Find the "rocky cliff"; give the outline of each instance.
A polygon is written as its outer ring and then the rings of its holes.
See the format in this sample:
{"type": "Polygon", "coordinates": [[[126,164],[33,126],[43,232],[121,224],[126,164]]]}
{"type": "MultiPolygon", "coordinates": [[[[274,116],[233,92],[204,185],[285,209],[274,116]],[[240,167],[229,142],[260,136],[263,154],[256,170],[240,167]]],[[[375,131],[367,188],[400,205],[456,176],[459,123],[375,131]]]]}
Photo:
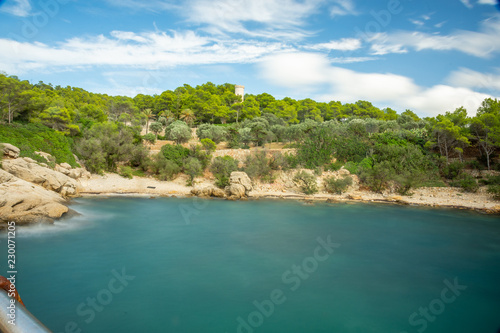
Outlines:
{"type": "Polygon", "coordinates": [[[73,169],[68,165],[56,165],[55,171],[44,164],[40,164],[29,158],[19,158],[19,149],[11,145],[1,144],[4,148],[3,152],[5,157],[1,162],[0,177],[0,228],[4,228],[10,220],[20,224],[39,223],[50,223],[69,211],[65,205],[67,198],[77,195],[81,187],[77,179],[91,175],[83,168],[73,169]]]}

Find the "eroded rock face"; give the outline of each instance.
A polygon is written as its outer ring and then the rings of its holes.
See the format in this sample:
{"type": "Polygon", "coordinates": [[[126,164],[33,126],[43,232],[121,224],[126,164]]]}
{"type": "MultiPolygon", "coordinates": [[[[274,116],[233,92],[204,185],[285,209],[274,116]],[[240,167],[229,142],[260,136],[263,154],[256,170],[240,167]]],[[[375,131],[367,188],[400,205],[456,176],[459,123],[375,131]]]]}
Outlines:
{"type": "Polygon", "coordinates": [[[72,196],[77,194],[79,190],[79,184],[73,179],[61,173],[39,165],[36,162],[29,158],[19,158],[14,160],[7,160],[2,162],[2,168],[9,173],[21,179],[41,186],[45,188],[59,193],[63,196],[72,196]]]}
{"type": "Polygon", "coordinates": [[[52,223],[53,219],[61,217],[64,213],[68,212],[68,208],[63,204],[65,201],[61,195],[20,179],[5,171],[0,169],[0,228],[5,227],[7,222],[14,221],[20,224],[34,223],[39,222],[52,223]]]}
{"type": "Polygon", "coordinates": [[[197,196],[202,197],[213,197],[224,198],[226,193],[222,190],[216,187],[212,186],[208,186],[206,187],[200,188],[196,188],[192,189],[191,193],[197,196]]]}
{"type": "Polygon", "coordinates": [[[246,190],[244,186],[240,184],[232,184],[228,186],[225,189],[227,196],[231,199],[240,199],[246,197],[246,190]]]}
{"type": "Polygon", "coordinates": [[[76,168],[72,169],[67,163],[63,163],[60,165],[56,164],[54,170],[74,179],[86,178],[87,179],[91,178],[91,174],[86,169],[82,168],[76,168]],[[65,165],[70,167],[68,168],[64,167],[63,164],[67,164],[65,165]]]}
{"type": "Polygon", "coordinates": [[[245,191],[248,192],[252,190],[253,188],[252,183],[249,177],[245,172],[240,172],[236,171],[231,173],[229,181],[230,184],[237,184],[241,185],[245,187],[245,191]]]}
{"type": "Polygon", "coordinates": [[[20,151],[20,149],[11,144],[7,143],[0,143],[0,147],[1,145],[3,148],[3,153],[4,155],[14,159],[19,157],[20,151]]]}

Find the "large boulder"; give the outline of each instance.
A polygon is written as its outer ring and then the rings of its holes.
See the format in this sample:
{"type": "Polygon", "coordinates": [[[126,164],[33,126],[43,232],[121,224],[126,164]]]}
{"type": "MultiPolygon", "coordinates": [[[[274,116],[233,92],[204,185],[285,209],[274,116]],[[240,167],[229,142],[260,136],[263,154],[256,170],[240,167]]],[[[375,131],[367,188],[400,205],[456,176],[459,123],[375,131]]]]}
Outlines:
{"type": "Polygon", "coordinates": [[[236,171],[231,173],[229,181],[230,184],[237,184],[242,185],[245,189],[246,193],[250,192],[253,188],[252,183],[249,177],[245,172],[240,172],[236,171]]]}
{"type": "Polygon", "coordinates": [[[226,193],[229,199],[240,199],[246,197],[246,190],[244,186],[240,184],[231,184],[225,188],[226,193]]]}
{"type": "Polygon", "coordinates": [[[9,173],[0,169],[0,228],[6,228],[7,222],[14,221],[21,224],[40,222],[52,223],[54,219],[61,217],[64,213],[68,212],[68,208],[64,204],[65,201],[62,196],[54,192],[20,179],[9,173]]]}
{"type": "Polygon", "coordinates": [[[19,158],[14,160],[7,160],[2,162],[2,168],[9,173],[21,179],[41,186],[45,188],[59,193],[64,196],[72,196],[77,194],[79,190],[79,184],[73,179],[61,173],[39,165],[36,162],[29,158],[19,158]]]}
{"type": "Polygon", "coordinates": [[[3,147],[3,155],[7,156],[11,158],[18,158],[20,153],[20,149],[11,144],[7,143],[0,143],[0,147],[3,147]]]}

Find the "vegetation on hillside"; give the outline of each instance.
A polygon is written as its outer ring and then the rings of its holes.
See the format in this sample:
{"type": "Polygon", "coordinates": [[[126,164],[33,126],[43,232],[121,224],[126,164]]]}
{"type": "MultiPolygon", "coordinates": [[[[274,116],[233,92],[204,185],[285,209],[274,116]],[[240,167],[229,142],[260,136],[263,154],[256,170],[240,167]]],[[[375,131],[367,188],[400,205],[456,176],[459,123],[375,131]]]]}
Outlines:
{"type": "MultiPolygon", "coordinates": [[[[296,154],[275,154],[271,156],[261,152],[249,155],[242,168],[253,178],[272,183],[276,171],[298,168],[312,169],[318,175],[324,170],[337,170],[342,166],[359,176],[363,186],[377,192],[391,189],[403,194],[410,194],[412,189],[419,186],[446,183],[453,186],[460,186],[467,191],[474,191],[482,184],[488,185],[492,194],[498,193],[499,179],[476,179],[471,174],[472,170],[499,170],[498,153],[500,146],[500,100],[485,98],[475,117],[468,117],[465,109],[461,108],[433,117],[422,119],[410,110],[399,113],[389,108],[379,109],[366,100],[343,104],[339,101],[317,102],[310,99],[296,100],[287,97],[279,100],[268,94],[246,95],[243,102],[234,92],[233,84],[215,85],[209,82],[195,87],[187,85],[152,96],[140,94],[133,98],[90,93],[80,88],[54,86],[41,82],[34,84],[0,73],[0,142],[8,142],[21,148],[22,155],[43,161],[34,151],[45,151],[54,156],[57,163],[67,162],[76,167],[73,152],[77,154],[91,172],[118,171],[128,177],[137,169],[164,179],[171,179],[181,172],[188,174],[190,183],[206,169],[213,171],[219,186],[227,184],[228,175],[238,167],[236,161],[216,159],[210,164],[215,145],[224,141],[229,148],[265,147],[269,143],[279,142],[298,149],[296,154]],[[172,140],[176,144],[164,146],[159,154],[150,156],[144,143],[153,143],[160,139],[172,140]],[[203,144],[189,147],[180,146],[190,140],[192,135],[191,127],[197,127],[196,134],[203,144]],[[147,134],[140,136],[144,126],[147,134]]],[[[342,193],[350,180],[329,179],[326,186],[328,191],[342,193]]],[[[299,173],[296,178],[309,193],[315,191],[310,182],[310,173],[299,173]]]]}

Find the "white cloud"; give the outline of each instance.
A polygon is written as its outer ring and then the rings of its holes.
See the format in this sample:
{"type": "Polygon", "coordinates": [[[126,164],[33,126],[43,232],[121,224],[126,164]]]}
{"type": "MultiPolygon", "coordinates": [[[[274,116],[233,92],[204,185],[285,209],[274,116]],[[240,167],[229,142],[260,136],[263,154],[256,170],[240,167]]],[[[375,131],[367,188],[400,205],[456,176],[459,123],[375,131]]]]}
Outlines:
{"type": "Polygon", "coordinates": [[[136,0],[105,0],[109,3],[116,6],[125,7],[136,10],[146,10],[154,12],[158,12],[167,10],[180,9],[180,6],[173,3],[171,3],[176,1],[151,0],[146,1],[136,0]]]}
{"type": "Polygon", "coordinates": [[[393,52],[400,53],[407,47],[413,48],[418,51],[430,49],[440,51],[458,51],[481,58],[489,58],[494,54],[500,52],[500,15],[496,17],[483,21],[479,32],[460,30],[448,35],[434,35],[426,33],[403,31],[392,34],[382,33],[375,34],[369,39],[372,43],[372,53],[380,55],[393,52]]]}
{"type": "Polygon", "coordinates": [[[323,0],[306,0],[302,1],[292,0],[221,0],[217,1],[207,0],[193,0],[189,3],[188,8],[183,9],[182,14],[186,16],[190,22],[207,26],[205,30],[213,34],[237,33],[260,37],[275,38],[277,39],[282,38],[301,39],[309,34],[300,28],[305,24],[305,19],[317,11],[323,0]],[[249,23],[260,25],[262,27],[250,29],[245,26],[249,23]]]}
{"type": "Polygon", "coordinates": [[[470,9],[474,7],[473,6],[470,2],[470,0],[460,0],[464,6],[465,6],[470,9]]]}
{"type": "Polygon", "coordinates": [[[466,87],[455,87],[444,85],[438,85],[431,87],[423,87],[418,85],[410,78],[389,73],[362,73],[347,69],[333,66],[326,56],[317,54],[298,52],[274,55],[264,58],[260,64],[261,75],[268,81],[278,86],[297,90],[301,89],[309,90],[313,87],[324,86],[329,92],[317,97],[323,101],[339,100],[345,103],[360,100],[367,100],[379,105],[391,107],[397,110],[402,111],[408,108],[423,116],[433,116],[448,111],[452,111],[461,106],[466,107],[470,115],[474,114],[482,101],[491,95],[476,92],[466,87]]]}
{"type": "Polygon", "coordinates": [[[462,69],[452,72],[447,79],[447,83],[454,86],[459,86],[478,89],[485,91],[495,92],[500,95],[500,68],[496,70],[498,74],[486,73],[482,73],[465,68],[460,68],[462,69]]]}
{"type": "Polygon", "coordinates": [[[12,15],[23,17],[29,16],[32,8],[29,0],[14,0],[11,2],[7,2],[1,7],[0,8],[0,12],[4,12],[8,13],[12,15]]]}
{"type": "Polygon", "coordinates": [[[195,65],[229,63],[244,63],[253,62],[265,55],[288,48],[280,43],[270,43],[240,40],[232,40],[226,41],[200,36],[191,31],[180,33],[151,32],[139,34],[114,30],[109,37],[101,35],[93,37],[81,38],[73,38],[54,46],[36,42],[27,42],[23,43],[7,39],[0,39],[0,68],[8,72],[21,74],[33,70],[61,71],[68,70],[76,66],[118,66],[148,69],[167,68],[186,65],[195,65]]]}
{"type": "Polygon", "coordinates": [[[478,3],[478,4],[487,5],[496,5],[497,3],[497,1],[495,0],[479,0],[478,3]]]}
{"type": "Polygon", "coordinates": [[[355,6],[353,0],[333,0],[334,4],[331,8],[330,11],[330,15],[333,17],[338,16],[353,15],[357,15],[357,11],[355,10],[355,6]]]}
{"type": "Polygon", "coordinates": [[[322,84],[328,81],[329,72],[324,69],[329,68],[330,64],[327,58],[321,54],[313,53],[295,53],[287,53],[272,55],[264,59],[260,64],[260,68],[263,78],[276,85],[291,88],[322,84]]]}
{"type": "Polygon", "coordinates": [[[344,38],[340,40],[334,40],[327,43],[322,43],[311,45],[305,47],[306,49],[317,50],[324,50],[329,51],[333,50],[344,51],[353,51],[361,48],[362,44],[359,39],[351,38],[344,38]]]}

